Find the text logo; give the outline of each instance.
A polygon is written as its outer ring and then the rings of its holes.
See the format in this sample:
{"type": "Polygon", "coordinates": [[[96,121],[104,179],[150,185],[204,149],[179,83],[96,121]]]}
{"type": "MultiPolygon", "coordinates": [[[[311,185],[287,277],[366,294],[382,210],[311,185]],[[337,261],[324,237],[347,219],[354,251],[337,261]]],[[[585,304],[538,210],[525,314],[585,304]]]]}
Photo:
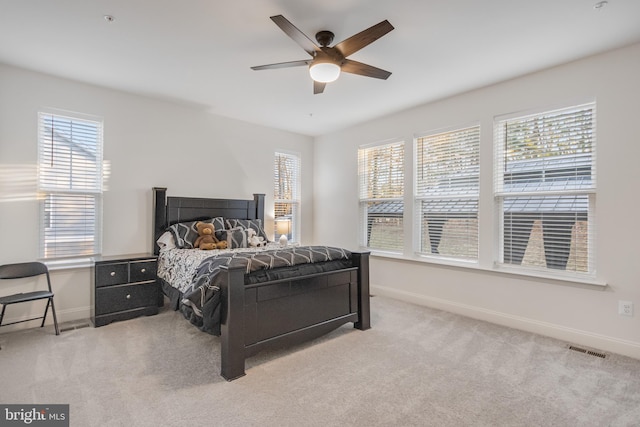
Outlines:
{"type": "Polygon", "coordinates": [[[0,427],[19,426],[58,427],[69,427],[69,404],[36,405],[16,404],[4,405],[0,403],[0,427]]]}

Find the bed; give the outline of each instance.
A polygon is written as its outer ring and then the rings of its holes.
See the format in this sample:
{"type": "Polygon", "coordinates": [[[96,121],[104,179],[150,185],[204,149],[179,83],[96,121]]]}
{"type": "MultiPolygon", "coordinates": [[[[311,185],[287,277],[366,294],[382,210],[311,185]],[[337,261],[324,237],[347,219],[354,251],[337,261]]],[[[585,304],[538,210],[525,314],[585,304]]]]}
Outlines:
{"type": "MultiPolygon", "coordinates": [[[[325,334],[351,321],[358,330],[370,329],[369,274],[369,253],[322,246],[297,246],[281,247],[272,243],[264,248],[226,251],[177,250],[161,250],[157,242],[167,236],[167,231],[195,221],[217,219],[234,220],[238,224],[264,224],[264,194],[255,194],[253,199],[223,199],[167,196],[167,188],[154,187],[153,192],[153,252],[159,255],[159,282],[173,309],[182,311],[186,318],[206,332],[221,336],[221,376],[230,381],[245,375],[245,359],[263,350],[292,346],[325,334]],[[173,276],[165,272],[185,267],[189,262],[196,271],[191,286],[180,288],[171,283],[173,276]],[[195,253],[200,261],[186,260],[187,253],[195,253]]],[[[241,228],[226,227],[233,231],[241,228]]]]}

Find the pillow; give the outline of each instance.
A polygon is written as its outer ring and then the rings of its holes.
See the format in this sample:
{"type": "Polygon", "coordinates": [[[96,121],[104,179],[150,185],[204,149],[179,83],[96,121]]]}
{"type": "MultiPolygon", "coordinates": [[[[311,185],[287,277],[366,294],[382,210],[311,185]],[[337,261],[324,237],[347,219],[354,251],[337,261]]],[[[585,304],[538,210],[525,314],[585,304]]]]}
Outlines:
{"type": "MultiPolygon", "coordinates": [[[[168,231],[170,231],[175,240],[176,247],[180,249],[194,249],[193,245],[198,236],[196,225],[197,221],[191,221],[187,222],[183,222],[174,224],[169,227],[168,231]]],[[[216,229],[224,229],[224,219],[220,217],[200,220],[200,222],[210,223],[213,224],[216,229]]]]}
{"type": "Polygon", "coordinates": [[[241,227],[238,227],[230,229],[219,231],[221,232],[216,231],[216,236],[219,240],[223,240],[227,241],[228,249],[247,248],[248,246],[248,234],[246,229],[241,227]]]}
{"type": "Polygon", "coordinates": [[[175,239],[173,235],[170,231],[165,231],[156,242],[161,250],[165,250],[172,249],[176,247],[175,239]]]}
{"type": "Polygon", "coordinates": [[[233,229],[239,227],[245,229],[249,228],[254,229],[259,237],[263,237],[265,241],[269,242],[269,240],[263,228],[261,219],[246,220],[242,219],[227,219],[226,221],[227,229],[233,229]]]}
{"type": "Polygon", "coordinates": [[[216,230],[221,230],[225,229],[225,221],[223,217],[217,217],[213,218],[213,223],[216,230]]]}

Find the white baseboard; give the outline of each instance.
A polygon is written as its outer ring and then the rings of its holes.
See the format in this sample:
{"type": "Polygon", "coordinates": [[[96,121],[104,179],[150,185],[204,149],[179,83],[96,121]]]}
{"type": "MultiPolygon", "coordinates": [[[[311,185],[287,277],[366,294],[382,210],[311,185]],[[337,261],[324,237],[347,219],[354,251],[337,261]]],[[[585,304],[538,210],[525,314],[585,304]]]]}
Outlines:
{"type": "MultiPolygon", "coordinates": [[[[57,320],[59,325],[63,323],[84,319],[88,319],[90,316],[90,307],[79,307],[81,308],[76,308],[61,310],[56,309],[57,320]]],[[[26,322],[0,327],[0,334],[12,332],[20,330],[35,328],[40,326],[41,319],[26,322]]],[[[40,312],[29,316],[24,316],[12,318],[7,318],[3,319],[3,324],[7,323],[20,322],[29,318],[41,315],[40,312]]],[[[49,309],[44,327],[53,326],[53,317],[49,309]]],[[[42,310],[42,315],[44,312],[44,306],[42,310]]]]}
{"type": "Polygon", "coordinates": [[[559,325],[481,308],[469,305],[382,286],[371,285],[371,293],[446,311],[481,320],[521,330],[546,336],[607,353],[614,353],[634,358],[640,360],[640,343],[592,333],[559,325]]]}

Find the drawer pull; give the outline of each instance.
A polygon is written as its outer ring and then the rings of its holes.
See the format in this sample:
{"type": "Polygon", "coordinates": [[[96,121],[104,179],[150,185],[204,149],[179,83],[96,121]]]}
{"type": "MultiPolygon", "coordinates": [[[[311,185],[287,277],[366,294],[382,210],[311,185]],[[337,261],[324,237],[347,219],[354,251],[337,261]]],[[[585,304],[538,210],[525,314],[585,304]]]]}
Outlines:
{"type": "Polygon", "coordinates": [[[129,295],[128,293],[126,296],[126,299],[130,299],[131,297],[130,293],[129,295]]]}
{"type": "Polygon", "coordinates": [[[112,275],[112,277],[116,275],[116,274],[113,270],[110,274],[111,277],[112,275]]]}
{"type": "Polygon", "coordinates": [[[144,269],[143,267],[141,270],[141,273],[145,273],[146,271],[145,267],[144,269]]]}

